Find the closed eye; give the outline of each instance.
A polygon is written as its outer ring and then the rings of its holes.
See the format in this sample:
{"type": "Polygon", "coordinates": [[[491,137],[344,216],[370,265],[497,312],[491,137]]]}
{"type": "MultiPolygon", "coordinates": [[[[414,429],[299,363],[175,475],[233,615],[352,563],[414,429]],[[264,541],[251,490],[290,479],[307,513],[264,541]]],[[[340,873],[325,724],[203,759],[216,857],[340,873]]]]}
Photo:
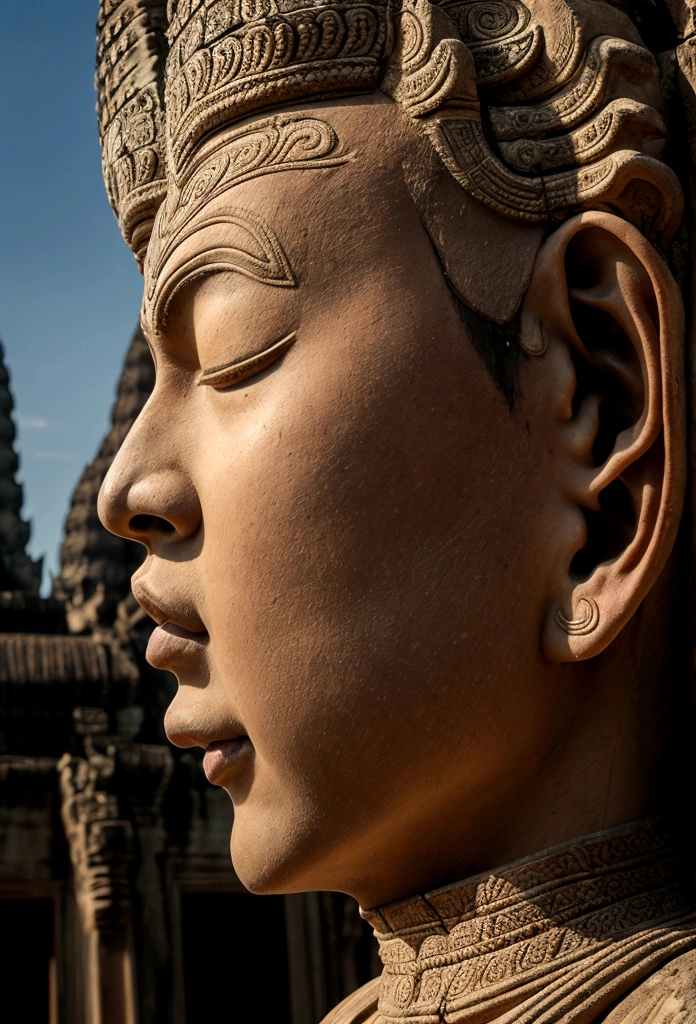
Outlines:
{"type": "Polygon", "coordinates": [[[266,369],[284,354],[294,343],[296,339],[296,332],[292,332],[280,341],[265,350],[246,359],[212,367],[201,371],[197,380],[198,385],[206,385],[219,389],[230,387],[266,369]]]}

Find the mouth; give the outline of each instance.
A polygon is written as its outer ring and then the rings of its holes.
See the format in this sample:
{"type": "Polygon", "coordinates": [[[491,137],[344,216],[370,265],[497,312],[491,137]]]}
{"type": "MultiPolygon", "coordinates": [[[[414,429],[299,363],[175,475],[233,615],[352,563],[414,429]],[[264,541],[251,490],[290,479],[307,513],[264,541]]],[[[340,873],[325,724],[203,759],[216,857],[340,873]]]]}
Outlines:
{"type": "Polygon", "coordinates": [[[169,670],[184,656],[198,653],[209,642],[209,635],[202,621],[194,609],[188,608],[174,609],[153,598],[145,587],[141,579],[134,579],[132,586],[133,594],[142,608],[157,624],[149,640],[146,655],[147,660],[153,667],[169,670]]]}
{"type": "Polygon", "coordinates": [[[208,744],[203,759],[203,769],[208,780],[211,784],[221,786],[228,780],[233,773],[241,767],[240,762],[254,749],[247,735],[241,735],[233,739],[215,741],[208,744]]]}

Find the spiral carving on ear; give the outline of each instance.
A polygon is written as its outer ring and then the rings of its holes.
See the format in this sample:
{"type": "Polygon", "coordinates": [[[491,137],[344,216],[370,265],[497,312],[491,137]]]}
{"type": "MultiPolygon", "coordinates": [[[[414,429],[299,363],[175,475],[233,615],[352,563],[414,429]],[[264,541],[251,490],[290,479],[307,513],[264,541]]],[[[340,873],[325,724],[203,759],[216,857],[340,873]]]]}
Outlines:
{"type": "Polygon", "coordinates": [[[561,608],[556,611],[555,618],[556,623],[563,631],[572,636],[579,636],[586,635],[594,631],[599,623],[600,615],[597,603],[591,598],[581,598],[578,603],[578,618],[568,620],[561,608]]]}

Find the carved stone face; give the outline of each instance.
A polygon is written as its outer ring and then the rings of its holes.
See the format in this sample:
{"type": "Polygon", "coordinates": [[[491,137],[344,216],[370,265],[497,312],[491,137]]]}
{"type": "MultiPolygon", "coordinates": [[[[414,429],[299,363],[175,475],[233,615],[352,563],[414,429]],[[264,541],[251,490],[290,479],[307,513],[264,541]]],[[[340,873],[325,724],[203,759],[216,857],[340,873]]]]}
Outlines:
{"type": "Polygon", "coordinates": [[[194,212],[168,266],[160,259],[157,289],[169,295],[167,317],[149,332],[158,374],[154,392],[112,467],[102,494],[102,515],[111,529],[142,539],[149,553],[133,589],[160,624],[149,647],[151,664],[176,672],[180,689],[167,715],[167,732],[176,744],[208,746],[207,774],[229,792],[235,807],[232,855],[240,879],[256,892],[330,888],[351,892],[368,905],[476,870],[491,835],[490,805],[510,809],[570,720],[575,698],[541,654],[539,639],[555,545],[555,511],[547,484],[553,452],[520,410],[513,416],[471,343],[402,176],[402,163],[428,145],[393,103],[364,100],[310,109],[333,128],[348,159],[332,166],[261,173],[222,192],[194,212]]]}

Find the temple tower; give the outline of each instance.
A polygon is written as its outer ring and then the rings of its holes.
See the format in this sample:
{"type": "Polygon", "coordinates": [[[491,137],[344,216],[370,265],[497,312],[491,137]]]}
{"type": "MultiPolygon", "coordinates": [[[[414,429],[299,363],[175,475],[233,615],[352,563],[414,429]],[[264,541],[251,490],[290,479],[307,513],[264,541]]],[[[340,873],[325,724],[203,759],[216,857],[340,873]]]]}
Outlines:
{"type": "Polygon", "coordinates": [[[30,536],[30,525],[22,519],[23,489],[16,479],[19,461],[15,448],[15,428],[12,416],[14,403],[11,391],[9,374],[4,361],[4,350],[0,342],[0,591],[20,592],[29,595],[38,595],[42,571],[42,559],[32,560],[25,550],[30,536]]]}
{"type": "Polygon", "coordinates": [[[75,489],[66,521],[64,538],[61,549],[61,570],[54,584],[54,594],[64,602],[70,633],[83,634],[104,626],[112,626],[116,617],[118,603],[130,593],[130,578],[142,560],[143,548],[108,533],[98,520],[97,499],[101,484],[115,455],[147,399],[154,384],[154,368],[148,347],[139,326],[133,334],[117,389],[116,400],[112,410],[111,425],[93,461],[85,468],[75,489]]]}

